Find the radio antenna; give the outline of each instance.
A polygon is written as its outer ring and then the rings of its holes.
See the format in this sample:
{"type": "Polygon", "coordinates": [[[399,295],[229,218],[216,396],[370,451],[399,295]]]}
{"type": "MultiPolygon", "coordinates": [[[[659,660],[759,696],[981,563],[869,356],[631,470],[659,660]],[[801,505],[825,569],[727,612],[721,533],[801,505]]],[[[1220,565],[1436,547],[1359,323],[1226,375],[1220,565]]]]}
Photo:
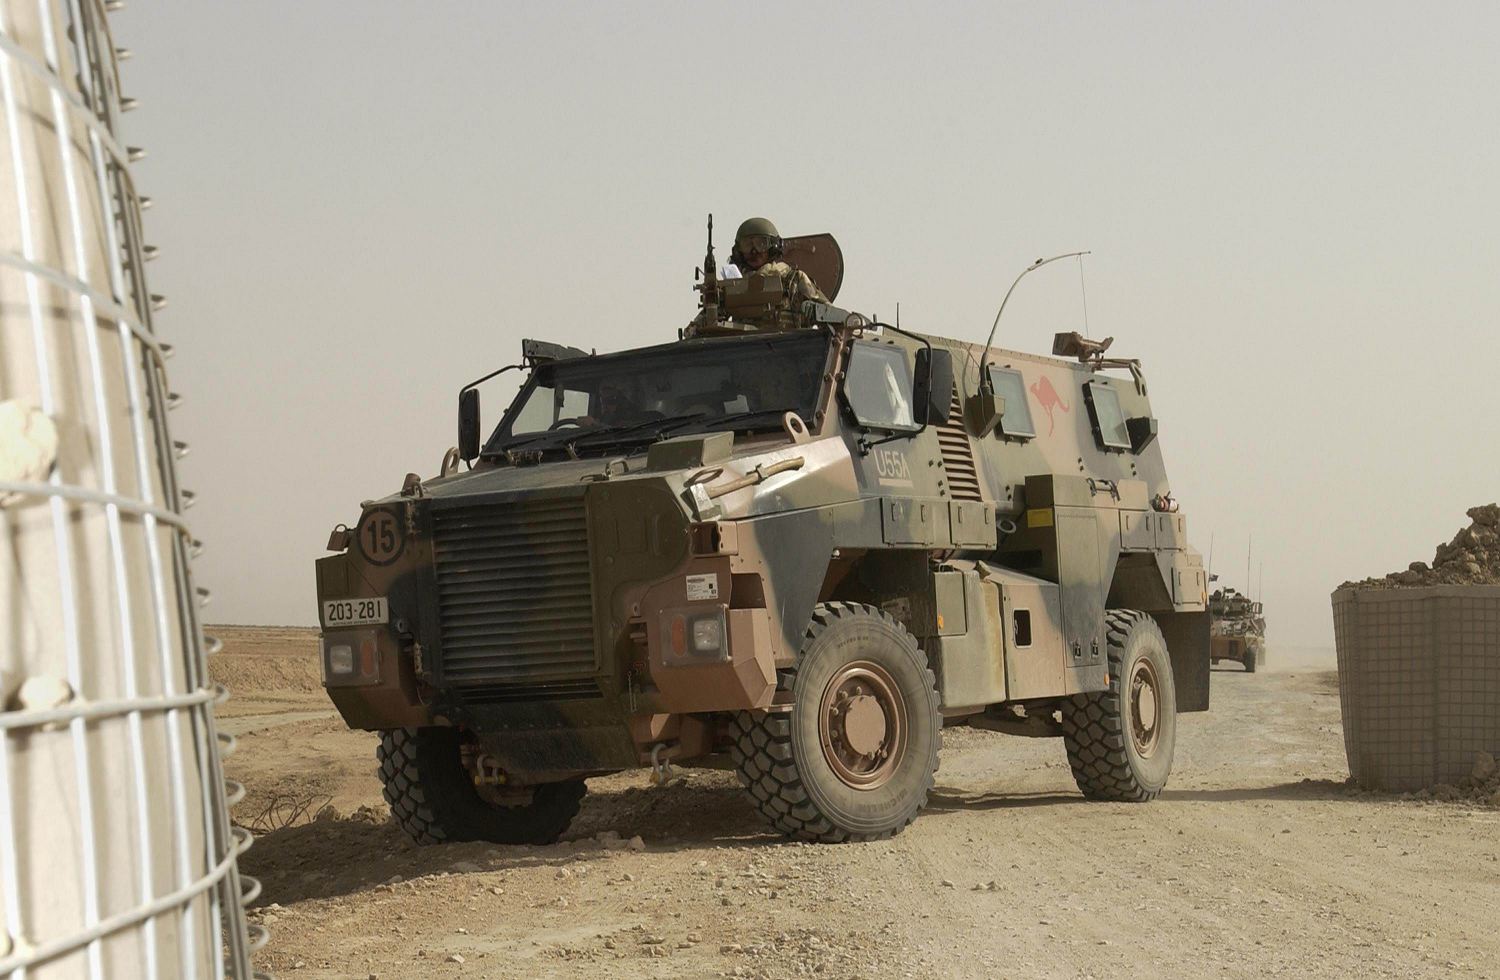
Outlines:
{"type": "Polygon", "coordinates": [[[1082,300],[1082,308],[1085,328],[1084,332],[1085,336],[1089,336],[1089,322],[1087,306],[1086,285],[1084,271],[1083,255],[1078,255],[1078,268],[1080,279],[1080,288],[1082,300]]]}
{"type": "Polygon", "coordinates": [[[1090,254],[1088,250],[1057,255],[1049,258],[1039,258],[1020,273],[1013,282],[1004,297],[985,343],[985,350],[982,356],[980,366],[980,386],[989,390],[990,384],[987,373],[987,365],[989,349],[1006,305],[1015,288],[1026,275],[1048,264],[1062,259],[1090,254]]]}

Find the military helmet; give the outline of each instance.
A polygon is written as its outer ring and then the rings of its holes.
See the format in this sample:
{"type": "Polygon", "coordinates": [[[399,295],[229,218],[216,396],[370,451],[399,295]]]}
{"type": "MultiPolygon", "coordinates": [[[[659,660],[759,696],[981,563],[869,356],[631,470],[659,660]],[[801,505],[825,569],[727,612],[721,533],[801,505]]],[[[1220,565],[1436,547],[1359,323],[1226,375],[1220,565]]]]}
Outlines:
{"type": "Polygon", "coordinates": [[[780,238],[779,232],[773,222],[763,217],[753,217],[742,222],[737,231],[735,238],[736,242],[746,237],[754,235],[763,235],[776,239],[780,238]]]}
{"type": "Polygon", "coordinates": [[[779,258],[782,252],[782,242],[780,234],[773,222],[763,217],[753,217],[742,222],[736,232],[732,259],[742,261],[745,254],[745,241],[759,238],[764,240],[764,250],[770,258],[779,258]]]}

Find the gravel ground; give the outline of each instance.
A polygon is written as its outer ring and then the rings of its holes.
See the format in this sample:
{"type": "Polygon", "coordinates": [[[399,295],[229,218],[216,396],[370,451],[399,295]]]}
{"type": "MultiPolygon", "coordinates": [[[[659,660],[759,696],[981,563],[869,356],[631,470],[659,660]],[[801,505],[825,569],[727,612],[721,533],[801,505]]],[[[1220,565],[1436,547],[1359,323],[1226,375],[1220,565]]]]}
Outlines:
{"type": "Polygon", "coordinates": [[[1335,675],[1328,670],[1275,671],[1247,675],[1232,667],[1214,671],[1213,711],[1182,718],[1173,779],[1161,800],[1144,805],[1086,803],[1073,786],[1060,743],[950,729],[931,807],[907,832],[889,842],[840,846],[792,844],[768,833],[749,809],[731,772],[693,769],[662,789],[637,772],[593,780],[580,817],[562,844],[538,849],[469,844],[417,849],[388,823],[374,771],[374,735],[345,730],[318,691],[310,632],[230,630],[215,672],[237,689],[225,711],[241,746],[226,768],[250,790],[236,815],[275,826],[298,806],[271,807],[278,798],[302,806],[292,825],[262,835],[241,865],[266,885],[253,919],[270,925],[274,938],[257,965],[288,978],[740,977],[1411,977],[1425,974],[1500,978],[1500,812],[1477,801],[1383,797],[1347,787],[1335,675]]]}

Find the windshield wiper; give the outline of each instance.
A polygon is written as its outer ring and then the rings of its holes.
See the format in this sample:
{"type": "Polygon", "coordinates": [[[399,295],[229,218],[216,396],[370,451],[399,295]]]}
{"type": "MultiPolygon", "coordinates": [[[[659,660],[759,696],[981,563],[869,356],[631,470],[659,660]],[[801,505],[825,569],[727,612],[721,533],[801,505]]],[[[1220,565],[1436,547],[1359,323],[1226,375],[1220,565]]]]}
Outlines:
{"type": "Polygon", "coordinates": [[[540,452],[570,445],[575,448],[587,448],[623,442],[653,441],[670,432],[689,432],[727,426],[732,431],[752,431],[757,429],[778,427],[788,408],[773,408],[754,411],[726,413],[695,412],[640,420],[636,422],[557,429],[520,437],[483,453],[484,457],[504,457],[518,450],[526,452],[540,452]]]}
{"type": "Polygon", "coordinates": [[[523,448],[532,451],[539,451],[551,448],[556,448],[568,442],[576,440],[582,432],[596,432],[597,426],[571,427],[544,431],[511,439],[503,444],[493,448],[487,448],[481,455],[487,457],[498,457],[523,448]]]}
{"type": "Polygon", "coordinates": [[[770,408],[761,410],[707,415],[700,417],[693,426],[686,426],[682,428],[708,428],[726,426],[733,431],[752,431],[764,428],[779,428],[786,413],[795,410],[786,408],[770,408]]]}
{"type": "Polygon", "coordinates": [[[695,421],[703,417],[705,413],[695,412],[679,415],[645,419],[635,422],[604,425],[573,426],[540,432],[515,438],[493,449],[487,450],[481,455],[491,457],[503,457],[518,450],[536,452],[560,448],[570,444],[586,446],[601,445],[619,441],[622,436],[631,437],[638,433],[654,441],[666,428],[695,421]]]}
{"type": "Polygon", "coordinates": [[[622,436],[644,437],[654,440],[669,429],[699,420],[705,413],[695,412],[677,415],[646,419],[631,423],[624,423],[596,429],[590,428],[586,434],[577,439],[576,444],[584,446],[619,441],[622,436]]]}

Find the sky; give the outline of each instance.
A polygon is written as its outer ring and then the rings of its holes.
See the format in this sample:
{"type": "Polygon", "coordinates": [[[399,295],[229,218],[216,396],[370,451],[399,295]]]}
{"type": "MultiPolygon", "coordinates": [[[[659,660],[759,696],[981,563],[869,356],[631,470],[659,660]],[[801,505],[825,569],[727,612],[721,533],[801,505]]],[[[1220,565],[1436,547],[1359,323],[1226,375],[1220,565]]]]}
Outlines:
{"type": "MultiPolygon", "coordinates": [[[[1247,547],[1275,646],[1331,647],[1330,592],[1344,580],[1401,569],[1467,524],[1464,509],[1500,498],[1500,235],[1499,7],[1491,3],[557,4],[151,0],[112,15],[124,93],[142,104],[123,119],[126,142],[146,148],[135,181],[155,202],[146,216],[153,290],[169,297],[156,329],[177,347],[171,382],[186,398],[172,422],[194,449],[179,466],[200,501],[190,516],[207,547],[196,576],[214,592],[210,621],[315,625],[314,566],[334,525],[357,518],[359,501],[396,491],[409,470],[432,476],[454,438],[457,388],[517,357],[523,336],[609,351],[672,339],[696,308],[691,286],[709,211],[725,232],[747,215],[769,215],[785,234],[833,232],[847,259],[841,304],[935,335],[981,340],[1011,279],[1035,257],[1090,248],[1083,270],[1062,262],[1026,278],[1007,308],[996,345],[1045,353],[1055,331],[1081,329],[1144,362],[1169,474],[1193,542],[1229,586],[1244,587],[1247,547]]],[[[487,420],[511,392],[486,391],[487,420]]]]}

